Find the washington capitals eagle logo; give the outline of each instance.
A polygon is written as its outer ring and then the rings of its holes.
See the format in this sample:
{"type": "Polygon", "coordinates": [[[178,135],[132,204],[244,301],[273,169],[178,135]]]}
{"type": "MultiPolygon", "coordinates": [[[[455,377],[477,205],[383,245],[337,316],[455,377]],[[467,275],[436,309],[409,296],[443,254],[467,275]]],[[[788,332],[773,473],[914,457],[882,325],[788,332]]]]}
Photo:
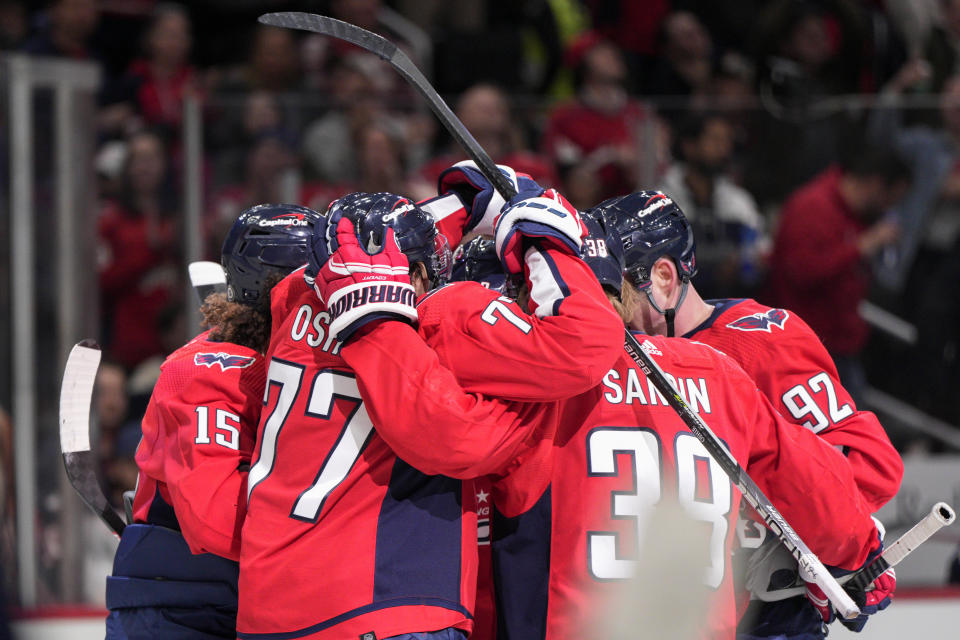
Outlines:
{"type": "Polygon", "coordinates": [[[255,358],[235,355],[224,352],[219,352],[215,353],[196,353],[194,359],[195,365],[211,368],[215,364],[219,365],[222,371],[232,368],[245,368],[254,363],[255,358]]]}
{"type": "Polygon", "coordinates": [[[763,313],[757,313],[742,317],[726,325],[729,328],[745,331],[761,331],[772,332],[772,326],[775,326],[782,330],[789,315],[787,311],[783,309],[771,309],[763,313]]]}

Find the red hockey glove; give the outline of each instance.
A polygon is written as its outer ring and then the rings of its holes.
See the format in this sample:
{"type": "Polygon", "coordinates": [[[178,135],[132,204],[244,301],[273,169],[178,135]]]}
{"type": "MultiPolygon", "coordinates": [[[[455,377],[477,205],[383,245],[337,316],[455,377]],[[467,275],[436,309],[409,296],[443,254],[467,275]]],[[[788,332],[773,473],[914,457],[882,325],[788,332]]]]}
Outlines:
{"type": "Polygon", "coordinates": [[[352,223],[347,217],[334,221],[330,221],[330,225],[336,224],[335,235],[330,234],[331,229],[316,232],[310,254],[308,273],[315,273],[313,287],[331,315],[330,330],[340,341],[345,342],[362,326],[379,319],[392,319],[413,322],[417,320],[414,287],[410,284],[408,259],[400,250],[391,227],[386,228],[383,245],[371,253],[360,245],[352,223]],[[319,263],[332,248],[336,248],[323,262],[319,263]]]}
{"type": "MultiPolygon", "coordinates": [[[[474,161],[466,160],[453,165],[442,172],[438,179],[438,195],[443,195],[455,192],[461,201],[466,212],[466,218],[462,225],[462,234],[475,230],[479,234],[493,235],[495,218],[501,211],[506,203],[504,199],[480,171],[474,161]]],[[[545,190],[527,174],[519,173],[504,165],[497,165],[498,169],[505,174],[518,193],[524,197],[540,196],[545,190]]]]}
{"type": "MultiPolygon", "coordinates": [[[[891,603],[896,586],[896,578],[895,571],[892,567],[877,577],[874,581],[865,591],[855,590],[847,585],[847,591],[861,610],[861,615],[852,619],[839,618],[840,623],[852,631],[860,632],[866,624],[870,616],[888,607],[891,603]]],[[[829,623],[838,617],[821,589],[815,583],[806,583],[806,596],[818,611],[825,622],[829,623]]],[[[883,549],[883,543],[882,539],[885,532],[883,525],[874,518],[878,528],[878,545],[869,555],[863,566],[868,566],[880,555],[883,549]]]]}
{"type": "Polygon", "coordinates": [[[525,240],[536,239],[543,245],[566,250],[578,256],[582,240],[588,232],[575,208],[555,190],[551,189],[544,192],[542,196],[529,198],[516,197],[497,219],[495,226],[495,244],[498,256],[508,274],[522,273],[524,253],[528,244],[525,240]]]}

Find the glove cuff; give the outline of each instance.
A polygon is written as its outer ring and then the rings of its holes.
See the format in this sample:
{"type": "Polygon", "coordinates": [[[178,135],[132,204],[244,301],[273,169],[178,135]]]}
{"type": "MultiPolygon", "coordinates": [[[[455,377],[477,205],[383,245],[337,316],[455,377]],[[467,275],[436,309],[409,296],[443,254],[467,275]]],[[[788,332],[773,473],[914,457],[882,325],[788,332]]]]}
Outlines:
{"type": "MultiPolygon", "coordinates": [[[[331,317],[330,330],[342,341],[340,333],[367,315],[392,314],[413,322],[418,318],[415,305],[416,295],[414,287],[408,283],[389,281],[380,283],[367,282],[354,284],[337,290],[326,304],[331,317]]],[[[359,324],[352,329],[359,328],[359,324]]]]}

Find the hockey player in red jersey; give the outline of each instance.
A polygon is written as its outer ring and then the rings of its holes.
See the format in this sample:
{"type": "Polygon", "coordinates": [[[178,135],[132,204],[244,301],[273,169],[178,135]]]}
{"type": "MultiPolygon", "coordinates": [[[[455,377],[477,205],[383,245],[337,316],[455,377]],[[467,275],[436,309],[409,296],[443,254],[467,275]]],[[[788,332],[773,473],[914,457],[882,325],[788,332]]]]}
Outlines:
{"type": "MultiPolygon", "coordinates": [[[[488,442],[460,453],[458,467],[470,468],[469,454],[478,458],[471,464],[498,458],[500,443],[509,442],[518,420],[530,429],[523,452],[499,470],[494,504],[503,517],[494,526],[500,632],[504,638],[580,638],[590,634],[579,626],[585,614],[620,581],[630,576],[648,512],[663,496],[677,497],[692,519],[710,524],[710,563],[704,580],[716,591],[708,637],[733,638],[736,619],[728,555],[740,496],[717,465],[621,349],[620,359],[597,386],[571,399],[539,405],[495,401],[464,391],[456,379],[471,366],[447,351],[438,334],[424,338],[395,318],[365,312],[360,305],[351,320],[365,324],[340,351],[352,368],[369,417],[392,421],[391,431],[411,433],[411,438],[397,444],[399,454],[428,473],[450,472],[449,452],[435,443],[488,442]]],[[[848,465],[838,464],[840,453],[809,432],[795,429],[783,420],[734,362],[706,345],[651,336],[643,344],[682,388],[690,404],[699,411],[809,544],[827,562],[853,570],[879,549],[877,534],[848,465]]],[[[335,252],[315,282],[322,297],[332,298],[361,280],[403,263],[388,241],[375,255],[366,255],[364,242],[345,243],[350,252],[335,252]]],[[[593,242],[594,255],[615,259],[616,248],[593,242]]],[[[615,286],[619,286],[620,267],[614,266],[615,286]]],[[[390,282],[403,281],[397,268],[390,282]]]]}
{"type": "MultiPolygon", "coordinates": [[[[620,323],[589,270],[576,255],[582,232],[576,211],[567,210],[559,197],[533,198],[535,205],[501,217],[501,245],[509,247],[513,267],[531,282],[532,306],[544,315],[524,313],[514,302],[471,281],[441,287],[449,264],[449,252],[431,217],[404,197],[382,194],[352,194],[334,202],[326,215],[359,235],[366,250],[401,247],[400,262],[380,264],[366,281],[347,282],[335,295],[320,299],[296,272],[275,288],[273,315],[285,319],[275,330],[268,351],[267,391],[249,483],[248,515],[243,525],[238,630],[239,638],[413,638],[464,638],[470,631],[476,576],[477,523],[473,485],[447,476],[469,479],[506,466],[527,439],[524,412],[501,417],[512,426],[499,442],[490,442],[478,427],[477,437],[425,439],[405,428],[400,403],[376,417],[368,413],[350,366],[341,356],[342,341],[376,318],[418,319],[419,330],[426,335],[440,335],[471,364],[470,384],[487,391],[532,400],[548,400],[581,392],[598,382],[618,353],[620,323]],[[439,452],[443,462],[438,468],[414,468],[404,453],[413,445],[439,452]],[[541,367],[553,384],[534,379],[534,367],[541,367]]],[[[330,262],[332,272],[348,275],[354,266],[348,256],[344,262],[330,262]]],[[[481,217],[465,212],[466,225],[476,225],[481,217]]],[[[461,418],[470,414],[470,406],[458,405],[461,418]]]]}
{"type": "MultiPolygon", "coordinates": [[[[835,365],[817,336],[803,320],[790,310],[773,309],[750,299],[702,300],[690,280],[696,273],[693,229],[675,202],[663,192],[644,191],[604,201],[596,207],[614,218],[624,245],[628,282],[624,294],[638,303],[629,325],[650,334],[678,335],[709,344],[737,361],[782,416],[789,421],[818,435],[845,455],[838,463],[850,465],[865,504],[873,513],[893,497],[899,487],[903,464],[873,412],[859,410],[840,382],[835,365]]],[[[820,615],[802,598],[804,582],[770,581],[773,571],[796,571],[796,563],[775,540],[762,544],[767,530],[750,518],[741,520],[738,531],[743,548],[760,549],[749,554],[747,585],[756,597],[745,620],[742,638],[786,637],[805,640],[824,637],[820,615]]],[[[866,595],[865,612],[874,612],[887,606],[896,583],[892,571],[878,579],[876,590],[866,595]]],[[[859,630],[865,622],[866,616],[847,625],[859,630]]],[[[820,607],[825,620],[832,618],[828,607],[820,607]]]]}
{"type": "Polygon", "coordinates": [[[228,286],[227,293],[209,297],[202,310],[209,328],[169,356],[164,362],[142,423],[143,437],[135,457],[140,470],[133,506],[133,523],[125,528],[114,563],[113,575],[107,578],[107,640],[134,638],[235,638],[240,527],[245,512],[246,478],[262,401],[265,375],[263,356],[270,329],[269,290],[286,274],[306,262],[307,241],[320,214],[296,205],[260,205],[244,211],[230,230],[223,247],[222,260],[228,286]]]}

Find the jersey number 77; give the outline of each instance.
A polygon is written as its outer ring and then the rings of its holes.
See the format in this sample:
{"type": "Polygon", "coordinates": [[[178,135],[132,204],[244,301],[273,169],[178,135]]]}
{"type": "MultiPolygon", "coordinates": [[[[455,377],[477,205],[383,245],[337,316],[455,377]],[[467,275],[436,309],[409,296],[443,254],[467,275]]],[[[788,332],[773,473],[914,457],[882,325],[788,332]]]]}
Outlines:
{"type": "MultiPolygon", "coordinates": [[[[355,377],[349,373],[325,368],[315,374],[310,385],[305,415],[320,420],[330,420],[335,399],[344,398],[358,403],[346,418],[336,441],[318,470],[313,484],[305,488],[292,506],[289,517],[308,522],[316,522],[327,497],[347,476],[368,443],[373,430],[373,425],[362,402],[355,377]]],[[[279,386],[276,405],[265,422],[256,461],[250,470],[248,478],[248,501],[255,488],[271,474],[276,458],[278,438],[302,389],[305,366],[273,357],[269,365],[264,400],[266,407],[272,387],[279,386]]]]}

